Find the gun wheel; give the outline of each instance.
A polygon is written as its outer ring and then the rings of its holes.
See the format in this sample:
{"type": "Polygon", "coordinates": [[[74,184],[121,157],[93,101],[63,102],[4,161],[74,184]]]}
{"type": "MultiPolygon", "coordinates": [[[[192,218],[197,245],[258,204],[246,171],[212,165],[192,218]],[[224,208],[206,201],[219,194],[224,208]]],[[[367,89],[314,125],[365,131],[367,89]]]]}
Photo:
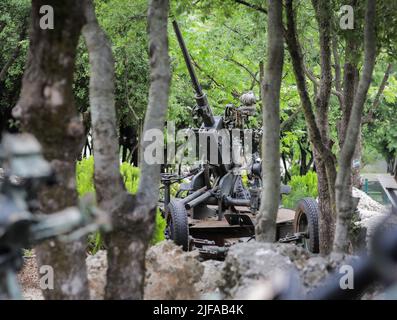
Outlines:
{"type": "Polygon", "coordinates": [[[313,253],[319,253],[319,226],[318,222],[319,218],[319,210],[318,205],[315,199],[311,198],[304,198],[298,202],[297,208],[295,213],[294,228],[295,233],[304,233],[305,235],[301,241],[301,245],[309,251],[313,253]]]}
{"type": "Polygon", "coordinates": [[[167,208],[166,215],[166,224],[165,235],[166,239],[173,240],[178,246],[182,246],[184,251],[189,251],[189,230],[187,210],[182,202],[174,199],[169,204],[167,208]]]}

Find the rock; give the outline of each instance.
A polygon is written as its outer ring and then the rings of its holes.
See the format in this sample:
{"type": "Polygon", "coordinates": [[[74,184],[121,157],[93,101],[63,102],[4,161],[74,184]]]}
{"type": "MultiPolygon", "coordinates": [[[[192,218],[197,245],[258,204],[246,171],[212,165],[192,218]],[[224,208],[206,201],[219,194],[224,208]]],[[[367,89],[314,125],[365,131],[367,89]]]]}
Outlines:
{"type": "Polygon", "coordinates": [[[321,285],[326,277],[345,261],[351,259],[351,256],[343,255],[332,255],[328,257],[314,256],[304,249],[294,245],[288,244],[279,244],[261,243],[253,241],[252,242],[242,243],[231,247],[226,258],[224,267],[222,271],[222,278],[220,282],[220,289],[224,299],[269,299],[273,298],[275,292],[290,286],[290,293],[293,293],[292,297],[298,298],[302,298],[315,288],[321,285]]]}
{"type": "Polygon", "coordinates": [[[382,205],[370,197],[364,192],[358,189],[353,188],[353,196],[359,198],[360,198],[358,205],[359,221],[354,222],[355,226],[359,229],[357,232],[361,229],[364,230],[365,246],[369,251],[371,248],[371,241],[375,231],[380,224],[383,223],[382,228],[388,228],[392,226],[397,225],[397,217],[391,216],[385,223],[385,219],[389,216],[388,208],[382,205]]]}
{"type": "Polygon", "coordinates": [[[189,252],[185,252],[171,241],[164,241],[148,249],[146,257],[146,266],[147,270],[146,275],[144,299],[153,300],[162,299],[166,300],[185,299],[198,299],[200,295],[196,285],[202,277],[204,271],[204,267],[198,260],[198,251],[189,252]]]}
{"type": "Polygon", "coordinates": [[[385,211],[385,207],[376,201],[374,200],[364,192],[363,191],[356,188],[353,188],[353,192],[352,193],[353,197],[357,198],[361,198],[358,204],[358,209],[360,210],[371,211],[380,213],[385,211]]]}
{"type": "Polygon", "coordinates": [[[301,248],[291,245],[263,243],[252,241],[251,242],[241,243],[235,245],[231,247],[227,255],[222,273],[222,278],[220,284],[220,290],[226,299],[245,299],[252,296],[250,291],[261,283],[263,284],[278,273],[289,273],[298,271],[298,268],[303,266],[303,260],[308,258],[307,252],[301,248]]]}
{"type": "Polygon", "coordinates": [[[223,261],[212,260],[208,260],[201,263],[204,268],[204,272],[200,280],[196,285],[196,288],[200,293],[202,299],[220,299],[220,292],[219,287],[220,281],[222,274],[222,270],[224,265],[223,261]]]}
{"type": "MultiPolygon", "coordinates": [[[[171,241],[165,241],[149,248],[146,258],[146,270],[145,293],[144,298],[149,300],[158,299],[198,299],[200,296],[200,291],[206,293],[216,289],[216,287],[207,285],[196,288],[196,284],[201,280],[204,268],[197,259],[198,252],[185,252],[171,241]]],[[[87,257],[87,267],[91,299],[103,299],[106,282],[107,258],[106,251],[99,251],[94,255],[87,257]]]]}
{"type": "Polygon", "coordinates": [[[94,255],[89,255],[86,260],[90,294],[92,300],[100,300],[104,298],[105,289],[106,283],[107,259],[106,251],[100,250],[94,255]]]}
{"type": "Polygon", "coordinates": [[[301,278],[303,286],[307,289],[307,293],[317,287],[322,280],[324,280],[329,273],[330,265],[330,261],[324,257],[318,256],[317,257],[313,257],[307,260],[304,266],[300,270],[301,278]]]}

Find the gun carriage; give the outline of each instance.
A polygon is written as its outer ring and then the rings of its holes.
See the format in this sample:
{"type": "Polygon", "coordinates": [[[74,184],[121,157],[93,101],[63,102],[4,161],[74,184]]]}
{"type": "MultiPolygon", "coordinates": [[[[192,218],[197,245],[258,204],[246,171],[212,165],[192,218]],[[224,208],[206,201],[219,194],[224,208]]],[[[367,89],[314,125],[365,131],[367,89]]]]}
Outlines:
{"type": "MultiPolygon", "coordinates": [[[[251,92],[245,94],[240,98],[241,106],[237,107],[231,104],[227,105],[223,116],[214,115],[207,98],[196,75],[192,62],[180,30],[175,20],[173,26],[195,92],[196,107],[192,110],[202,121],[201,127],[192,130],[197,134],[205,135],[205,144],[199,144],[199,148],[210,150],[206,141],[214,141],[217,146],[217,162],[211,161],[210,157],[202,157],[199,164],[186,174],[182,175],[167,173],[162,173],[162,182],[164,186],[164,201],[163,212],[167,222],[166,237],[173,240],[185,250],[198,248],[203,256],[222,257],[230,245],[238,241],[247,240],[254,238],[255,217],[260,207],[260,195],[262,183],[262,166],[259,147],[261,139],[262,129],[248,129],[248,119],[256,113],[256,96],[251,92]],[[236,144],[232,133],[225,139],[219,135],[220,130],[230,132],[237,130],[249,130],[252,137],[252,151],[245,161],[235,161],[234,156],[230,157],[231,161],[225,161],[224,154],[220,151],[226,142],[233,152],[241,146],[236,144]],[[171,199],[171,184],[188,180],[188,183],[181,183],[175,197],[171,199]],[[248,181],[243,181],[242,172],[246,172],[248,181]]],[[[282,242],[296,242],[307,247],[311,252],[318,252],[318,208],[316,200],[309,198],[300,200],[296,211],[280,208],[277,221],[277,239],[282,242]]],[[[282,185],[280,190],[273,190],[281,196],[290,192],[290,186],[282,185]]]]}

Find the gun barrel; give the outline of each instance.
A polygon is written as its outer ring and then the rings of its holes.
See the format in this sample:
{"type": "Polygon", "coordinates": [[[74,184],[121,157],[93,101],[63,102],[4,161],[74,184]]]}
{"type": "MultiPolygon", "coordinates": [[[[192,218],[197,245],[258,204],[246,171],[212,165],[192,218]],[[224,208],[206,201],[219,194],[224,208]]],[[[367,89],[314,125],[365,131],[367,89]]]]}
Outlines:
{"type": "Polygon", "coordinates": [[[173,27],[179,44],[182,51],[183,56],[188,69],[189,74],[197,96],[203,96],[203,92],[200,84],[197,77],[189,54],[187,48],[180,30],[178,25],[176,21],[173,21],[173,27]]]}
{"type": "Polygon", "coordinates": [[[207,96],[203,93],[202,88],[199,82],[196,74],[188,51],[182,35],[178,25],[175,19],[172,23],[179,45],[182,51],[183,56],[196,94],[195,98],[198,106],[199,113],[203,120],[205,126],[210,127],[214,125],[215,121],[211,110],[208,103],[207,96]]]}

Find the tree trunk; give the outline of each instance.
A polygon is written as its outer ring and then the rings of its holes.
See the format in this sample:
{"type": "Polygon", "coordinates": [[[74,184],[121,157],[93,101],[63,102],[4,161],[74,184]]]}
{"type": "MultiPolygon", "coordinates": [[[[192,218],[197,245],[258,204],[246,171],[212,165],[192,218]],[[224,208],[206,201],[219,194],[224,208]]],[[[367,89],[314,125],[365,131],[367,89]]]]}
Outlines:
{"type": "MultiPolygon", "coordinates": [[[[108,283],[106,290],[106,297],[120,299],[142,299],[145,273],[145,253],[154,230],[156,209],[159,194],[160,172],[160,164],[148,164],[144,159],[142,151],[141,172],[141,177],[133,212],[122,219],[122,228],[128,232],[121,232],[112,235],[111,241],[113,249],[109,255],[108,283]]],[[[170,81],[171,77],[168,50],[167,22],[168,18],[169,0],[151,0],[149,4],[148,21],[150,69],[150,83],[148,108],[146,114],[143,132],[154,129],[163,131],[168,104],[170,81]]],[[[146,149],[151,142],[142,139],[142,150],[146,149]]]]}
{"type": "MultiPolygon", "coordinates": [[[[338,130],[340,148],[342,148],[345,140],[349,121],[359,80],[359,75],[358,62],[360,58],[359,48],[360,48],[359,35],[355,29],[350,32],[355,33],[355,36],[349,36],[346,42],[344,71],[343,92],[343,99],[340,103],[340,107],[342,112],[342,118],[338,130]]],[[[360,178],[360,167],[356,166],[352,172],[352,177],[349,188],[350,190],[353,185],[358,186],[360,178]]],[[[355,152],[354,159],[361,161],[361,139],[359,139],[355,152]]],[[[356,0],[351,0],[350,5],[354,6],[358,4],[356,0]]]]}
{"type": "MultiPolygon", "coordinates": [[[[20,99],[13,111],[14,116],[21,119],[21,125],[23,130],[34,134],[42,144],[44,155],[50,162],[57,176],[57,185],[49,187],[43,187],[39,194],[41,212],[49,214],[77,204],[77,196],[75,182],[75,162],[83,145],[84,128],[78,116],[74,101],[72,89],[74,66],[77,46],[81,28],[84,23],[84,18],[81,1],[77,0],[64,1],[48,0],[32,0],[32,23],[29,54],[20,99]],[[39,10],[42,5],[50,5],[54,8],[55,16],[55,28],[51,30],[42,30],[39,25],[40,15],[39,10]]],[[[46,299],[89,299],[85,261],[85,254],[86,246],[84,241],[67,244],[54,240],[43,243],[36,248],[36,252],[39,266],[44,265],[50,265],[54,270],[54,290],[43,290],[46,299]]]]}
{"type": "MultiPolygon", "coordinates": [[[[331,11],[331,3],[327,0],[311,0],[316,13],[316,18],[319,29],[320,55],[321,77],[315,101],[316,109],[316,118],[322,141],[328,150],[332,150],[329,134],[329,103],[331,92],[332,82],[331,25],[332,16],[331,11]]],[[[332,212],[336,212],[331,208],[335,204],[334,199],[334,191],[332,188],[335,182],[332,177],[328,177],[326,164],[319,151],[315,147],[316,160],[317,166],[320,216],[319,217],[319,229],[320,251],[323,254],[329,254],[332,250],[332,246],[334,234],[334,229],[336,217],[332,212]]]]}
{"type": "MultiPolygon", "coordinates": [[[[321,195],[320,204],[321,211],[320,216],[320,248],[321,253],[329,253],[329,249],[332,245],[333,225],[328,223],[336,216],[335,193],[335,187],[336,171],[335,160],[328,137],[328,111],[329,93],[330,89],[329,85],[330,59],[329,36],[325,35],[320,37],[320,45],[322,48],[322,69],[323,73],[319,89],[316,96],[316,104],[320,109],[317,114],[317,120],[314,113],[312,104],[307,87],[305,73],[306,69],[304,63],[300,45],[297,34],[293,5],[293,0],[286,0],[287,29],[285,31],[285,37],[292,62],[294,72],[305,118],[308,128],[309,138],[314,148],[317,160],[316,165],[317,171],[320,175],[319,182],[319,191],[324,192],[328,189],[328,194],[321,195]],[[325,115],[318,114],[325,111],[325,115]],[[323,183],[328,185],[320,185],[323,183]]],[[[316,14],[320,19],[329,14],[326,1],[312,1],[316,9],[316,14]]],[[[322,31],[329,33],[328,29],[322,31]]],[[[321,27],[323,22],[319,21],[321,27]]]]}
{"type": "Polygon", "coordinates": [[[116,204],[109,205],[115,201],[114,197],[123,194],[125,190],[120,173],[119,164],[119,153],[117,131],[117,124],[115,106],[115,76],[113,55],[110,42],[105,34],[100,27],[96,18],[94,5],[92,0],[85,0],[85,6],[84,10],[87,22],[83,29],[83,34],[89,54],[90,68],[90,88],[89,92],[90,100],[91,122],[93,141],[93,148],[95,173],[94,177],[98,203],[99,203],[102,209],[109,210],[113,209],[116,204]]]}
{"type": "MultiPolygon", "coordinates": [[[[106,238],[108,249],[108,259],[107,282],[105,293],[105,299],[142,299],[145,273],[145,253],[152,236],[154,228],[160,178],[160,165],[149,165],[142,160],[141,176],[138,193],[135,197],[127,193],[123,184],[119,170],[119,149],[115,109],[114,86],[114,63],[109,41],[97,22],[93,5],[91,0],[86,2],[86,14],[88,23],[84,28],[83,32],[90,55],[91,70],[90,91],[91,112],[93,133],[95,168],[95,184],[99,202],[101,207],[112,215],[113,230],[106,238]],[[112,188],[107,187],[112,184],[112,188]]],[[[167,22],[169,5],[168,0],[151,0],[149,7],[148,21],[149,27],[149,49],[151,72],[151,84],[149,92],[149,103],[145,121],[145,131],[152,129],[163,130],[168,102],[170,79],[171,78],[168,51],[167,22]]],[[[149,143],[143,140],[143,148],[149,143]]]]}
{"type": "Polygon", "coordinates": [[[264,128],[262,144],[262,179],[263,183],[262,188],[260,212],[256,219],[255,233],[257,241],[272,242],[276,241],[276,221],[280,198],[278,190],[280,190],[280,94],[284,56],[283,28],[282,19],[282,1],[276,0],[268,0],[268,27],[267,32],[268,56],[265,74],[262,83],[263,119],[264,128]]]}
{"type": "Polygon", "coordinates": [[[336,205],[331,198],[331,193],[329,187],[329,182],[325,165],[322,158],[319,155],[318,151],[314,150],[314,157],[316,165],[316,169],[318,186],[318,203],[320,212],[319,213],[319,242],[320,244],[319,249],[321,254],[326,255],[331,253],[334,236],[336,218],[333,212],[332,207],[336,205]]]}
{"type": "MultiPolygon", "coordinates": [[[[109,271],[114,269],[113,258],[123,251],[124,259],[128,259],[125,247],[129,237],[129,233],[120,229],[123,217],[133,210],[134,202],[133,196],[127,193],[123,184],[119,166],[119,156],[117,130],[117,123],[115,107],[115,80],[114,61],[110,42],[98,23],[95,13],[95,9],[92,0],[86,0],[84,10],[87,22],[83,29],[83,34],[90,57],[90,102],[95,170],[94,179],[98,203],[101,209],[112,215],[113,232],[106,239],[108,249],[109,271]],[[125,238],[124,242],[116,243],[116,241],[122,234],[125,238]]],[[[134,295],[139,288],[122,288],[127,292],[117,295],[109,294],[107,289],[106,298],[113,299],[134,295]]],[[[125,271],[119,269],[113,277],[108,270],[107,288],[117,286],[117,276],[123,275],[125,271]]],[[[128,276],[124,285],[128,285],[128,276]]]]}
{"type": "Polygon", "coordinates": [[[335,252],[348,252],[349,244],[349,227],[354,208],[353,200],[349,186],[351,182],[351,169],[352,161],[358,139],[363,109],[370,83],[375,63],[376,53],[376,32],[375,28],[376,12],[376,0],[367,0],[365,23],[364,43],[365,51],[364,66],[362,74],[355,96],[344,143],[340,154],[339,165],[339,169],[336,182],[336,199],[338,216],[335,235],[334,248],[335,252]]]}
{"type": "Polygon", "coordinates": [[[355,40],[350,40],[346,47],[346,55],[345,59],[347,60],[344,66],[344,76],[343,99],[343,104],[341,105],[342,117],[341,121],[338,128],[339,144],[340,148],[342,148],[344,143],[348,125],[354,100],[355,92],[359,78],[359,71],[357,66],[351,56],[355,53],[352,53],[357,50],[356,45],[350,42],[355,40]]]}

